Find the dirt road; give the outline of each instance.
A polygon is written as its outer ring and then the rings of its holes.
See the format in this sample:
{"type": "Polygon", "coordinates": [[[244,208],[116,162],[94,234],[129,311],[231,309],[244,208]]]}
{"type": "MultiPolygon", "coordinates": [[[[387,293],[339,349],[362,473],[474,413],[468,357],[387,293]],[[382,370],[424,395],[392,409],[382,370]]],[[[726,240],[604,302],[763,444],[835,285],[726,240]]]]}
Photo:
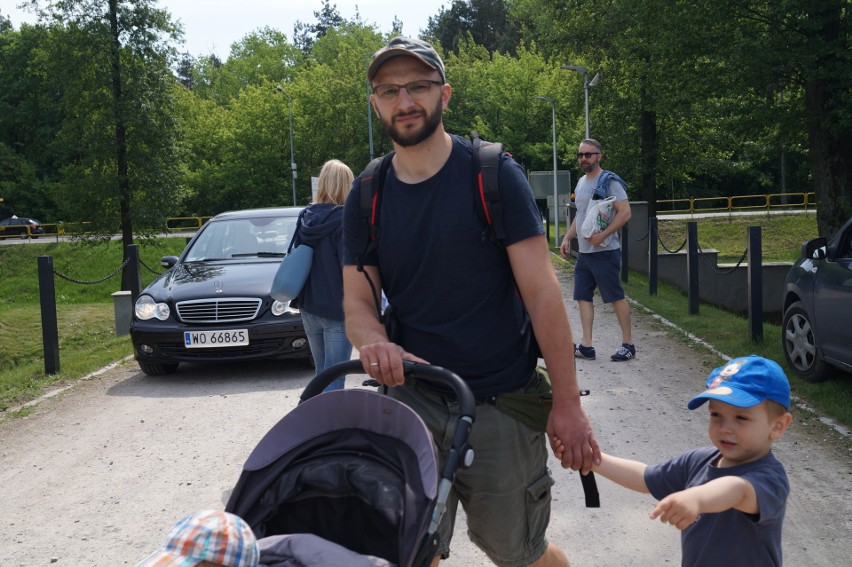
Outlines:
{"type": "MultiPolygon", "coordinates": [[[[40,403],[29,417],[0,422],[0,567],[133,565],[157,545],[173,522],[186,514],[204,508],[222,508],[249,452],[270,427],[293,406],[312,373],[305,364],[282,362],[186,367],[174,376],[156,379],[142,375],[130,361],[40,403]]],[[[595,361],[577,361],[581,385],[593,392],[584,401],[602,447],[613,454],[654,462],[699,445],[707,445],[705,408],[689,413],[685,401],[701,389],[707,372],[722,360],[673,333],[645,314],[636,313],[634,334],[639,356],[628,363],[611,363],[608,356],[619,342],[614,313],[604,306],[597,307],[596,345],[601,356],[595,361]]],[[[784,530],[785,563],[789,566],[848,566],[852,552],[852,457],[849,442],[805,411],[794,410],[794,425],[775,449],[787,469],[792,490],[784,530]]],[[[554,467],[557,483],[550,537],[567,551],[574,567],[606,567],[680,565],[679,534],[676,529],[646,519],[654,501],[598,478],[602,508],[585,509],[578,475],[554,467]]],[[[461,527],[455,537],[452,557],[444,565],[472,567],[491,564],[468,541],[461,527]]],[[[572,302],[568,303],[575,330],[580,325],[572,302]]],[[[570,280],[564,276],[565,297],[570,297],[570,280]]],[[[350,376],[348,387],[356,386],[359,379],[350,376]]]]}

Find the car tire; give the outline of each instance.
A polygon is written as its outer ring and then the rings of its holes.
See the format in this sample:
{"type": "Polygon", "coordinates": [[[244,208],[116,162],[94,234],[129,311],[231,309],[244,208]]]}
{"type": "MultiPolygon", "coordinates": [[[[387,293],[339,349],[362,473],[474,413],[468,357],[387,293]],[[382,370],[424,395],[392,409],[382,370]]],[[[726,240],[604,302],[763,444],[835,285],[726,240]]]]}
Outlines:
{"type": "Polygon", "coordinates": [[[155,363],[138,361],[138,364],[143,373],[150,376],[158,376],[167,375],[175,373],[180,363],[155,363]]]}
{"type": "Polygon", "coordinates": [[[812,382],[820,382],[826,380],[829,376],[829,365],[823,361],[820,347],[816,340],[808,313],[799,301],[788,306],[784,314],[782,326],[782,346],[787,363],[799,375],[806,380],[812,382]]]}

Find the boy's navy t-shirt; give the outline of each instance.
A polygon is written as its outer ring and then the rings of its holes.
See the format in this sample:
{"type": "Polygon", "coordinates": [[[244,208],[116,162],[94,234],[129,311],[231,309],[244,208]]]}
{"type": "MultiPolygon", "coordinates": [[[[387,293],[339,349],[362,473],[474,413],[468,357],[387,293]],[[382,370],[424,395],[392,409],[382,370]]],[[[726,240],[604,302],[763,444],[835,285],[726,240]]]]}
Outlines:
{"type": "Polygon", "coordinates": [[[782,566],[781,534],[790,484],[783,466],[771,453],[756,461],[722,469],[714,465],[722,455],[712,447],[693,450],[668,461],[646,467],[644,478],[650,493],[659,500],[673,493],[726,476],[737,476],[747,479],[755,489],[760,511],[758,515],[750,515],[733,509],[720,513],[704,514],[691,526],[682,531],[682,566],[687,567],[708,567],[740,565],[759,566],[782,566]]]}
{"type": "MultiPolygon", "coordinates": [[[[435,176],[419,184],[406,184],[397,180],[392,167],[379,196],[379,248],[363,260],[365,265],[378,265],[381,275],[383,288],[398,317],[401,330],[399,342],[404,349],[436,365],[449,369],[463,377],[477,397],[515,390],[525,384],[532,375],[538,355],[533,342],[531,324],[517,293],[505,249],[488,239],[478,191],[474,189],[474,169],[472,165],[472,144],[453,135],[453,148],[447,163],[435,176]]],[[[506,246],[543,233],[541,218],[523,169],[507,155],[501,163],[500,180],[506,246]]],[[[362,254],[365,226],[359,226],[360,176],[354,183],[344,209],[344,265],[356,265],[356,256],[362,254]]]]}

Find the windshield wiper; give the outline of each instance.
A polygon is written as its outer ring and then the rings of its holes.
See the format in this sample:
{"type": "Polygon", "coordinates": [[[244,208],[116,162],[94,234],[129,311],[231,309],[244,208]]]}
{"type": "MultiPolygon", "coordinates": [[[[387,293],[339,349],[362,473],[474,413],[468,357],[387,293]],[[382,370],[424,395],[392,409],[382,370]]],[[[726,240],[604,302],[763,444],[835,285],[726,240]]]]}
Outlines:
{"type": "Polygon", "coordinates": [[[267,257],[282,257],[286,254],[279,252],[257,251],[259,252],[243,253],[233,254],[232,257],[246,257],[250,256],[267,257]]]}

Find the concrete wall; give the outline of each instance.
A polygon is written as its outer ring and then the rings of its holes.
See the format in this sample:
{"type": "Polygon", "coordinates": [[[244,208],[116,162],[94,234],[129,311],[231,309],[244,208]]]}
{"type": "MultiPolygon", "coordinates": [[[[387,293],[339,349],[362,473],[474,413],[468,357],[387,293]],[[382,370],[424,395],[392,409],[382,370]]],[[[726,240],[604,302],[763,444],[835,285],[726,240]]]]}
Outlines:
{"type": "MultiPolygon", "coordinates": [[[[736,269],[734,264],[717,264],[717,250],[704,250],[698,261],[698,277],[699,299],[734,312],[748,313],[748,273],[747,258],[736,269]]],[[[653,237],[648,230],[648,203],[643,201],[631,201],[632,216],[627,228],[627,249],[628,265],[630,269],[648,275],[649,242],[653,237]]],[[[761,266],[763,297],[763,313],[770,316],[779,316],[783,307],[784,281],[792,263],[765,263],[761,266]]],[[[669,283],[683,290],[688,291],[687,273],[688,257],[686,247],[681,251],[673,254],[665,251],[658,253],[658,279],[669,283]]],[[[665,242],[671,250],[679,246],[686,237],[686,233],[678,242],[665,242]]],[[[746,231],[742,236],[744,250],[749,237],[746,231]]],[[[571,244],[575,256],[577,248],[576,240],[571,244]]],[[[572,203],[569,215],[573,218],[575,207],[572,203]]]]}

